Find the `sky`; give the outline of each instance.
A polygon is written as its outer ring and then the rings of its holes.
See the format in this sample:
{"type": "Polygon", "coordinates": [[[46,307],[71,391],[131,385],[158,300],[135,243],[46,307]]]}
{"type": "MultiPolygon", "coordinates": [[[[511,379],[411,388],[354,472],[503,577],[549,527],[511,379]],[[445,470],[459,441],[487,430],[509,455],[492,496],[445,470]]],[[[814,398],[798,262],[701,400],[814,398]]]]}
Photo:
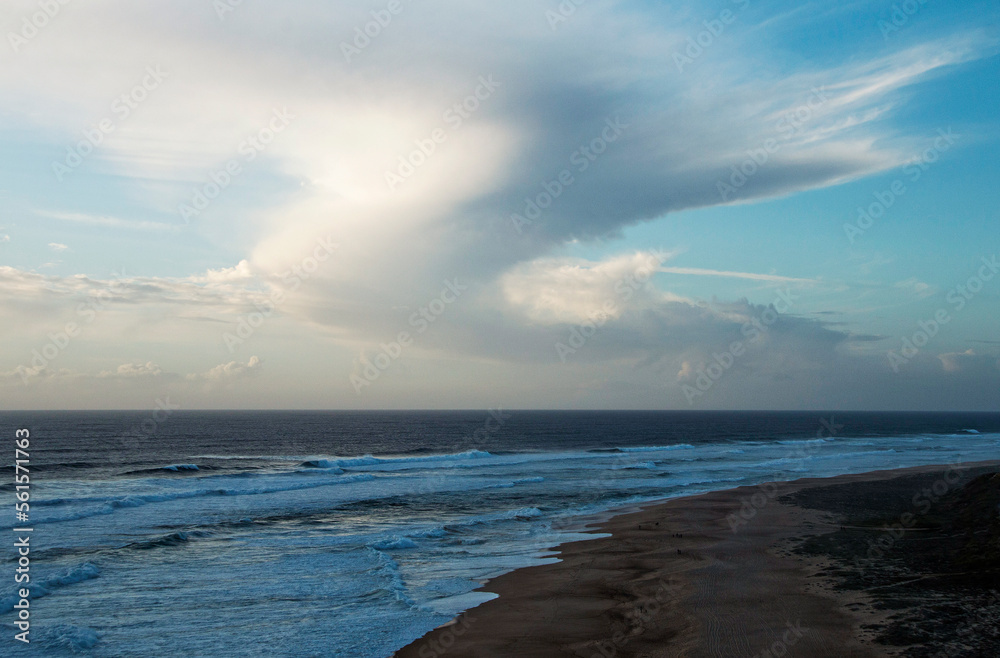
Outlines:
{"type": "Polygon", "coordinates": [[[447,0],[340,1],[184,0],[138,3],[121,0],[7,0],[0,21],[0,409],[441,408],[995,410],[1000,406],[999,270],[1000,5],[992,1],[823,2],[546,0],[476,3],[447,0]]]}

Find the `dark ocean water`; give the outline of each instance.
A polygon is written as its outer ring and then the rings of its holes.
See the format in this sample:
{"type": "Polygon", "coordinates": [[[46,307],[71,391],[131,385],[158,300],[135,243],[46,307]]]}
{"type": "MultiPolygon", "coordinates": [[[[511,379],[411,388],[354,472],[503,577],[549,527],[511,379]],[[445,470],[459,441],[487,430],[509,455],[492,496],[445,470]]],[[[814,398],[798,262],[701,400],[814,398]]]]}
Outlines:
{"type": "MultiPolygon", "coordinates": [[[[438,412],[0,412],[12,464],[15,428],[31,429],[33,600],[32,652],[42,655],[149,656],[173,654],[216,656],[298,655],[383,656],[485,598],[470,591],[485,579],[516,567],[543,562],[545,549],[568,538],[569,518],[628,504],[772,480],[1000,457],[1000,414],[890,413],[550,412],[506,411],[438,412]]],[[[13,577],[0,593],[0,620],[13,637],[13,577]]],[[[4,526],[14,528],[12,476],[1,486],[10,500],[4,526]]],[[[27,653],[6,639],[0,643],[0,656],[27,653]]],[[[11,546],[6,559],[13,575],[15,555],[11,546]]]]}
{"type": "MultiPolygon", "coordinates": [[[[708,412],[567,412],[502,410],[446,412],[427,411],[357,412],[171,412],[165,419],[155,419],[150,412],[0,412],[0,420],[8,427],[26,427],[38,432],[43,441],[35,447],[34,466],[49,472],[87,477],[94,474],[123,473],[143,467],[156,468],[197,455],[265,457],[280,455],[335,455],[340,456],[446,454],[476,449],[496,453],[606,449],[611,447],[777,440],[836,435],[842,437],[883,437],[931,434],[955,434],[971,428],[983,433],[1000,433],[1000,414],[976,413],[708,412]]],[[[229,465],[208,459],[204,466],[225,467],[229,465]]]]}

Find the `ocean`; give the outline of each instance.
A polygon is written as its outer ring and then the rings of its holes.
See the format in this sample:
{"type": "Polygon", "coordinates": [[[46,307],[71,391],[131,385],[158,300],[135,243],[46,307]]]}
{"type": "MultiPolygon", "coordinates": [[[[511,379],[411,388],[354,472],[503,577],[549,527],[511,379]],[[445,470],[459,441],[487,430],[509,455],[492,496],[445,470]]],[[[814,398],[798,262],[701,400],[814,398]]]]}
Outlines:
{"type": "Polygon", "coordinates": [[[7,634],[0,644],[0,655],[90,656],[321,656],[384,657],[491,595],[471,592],[485,580],[515,568],[553,560],[547,548],[581,536],[579,517],[639,503],[762,482],[1000,457],[1000,414],[789,412],[563,412],[487,410],[441,412],[2,412],[11,475],[1,486],[10,502],[1,519],[9,539],[0,591],[0,619],[7,634]],[[17,595],[13,575],[18,556],[14,547],[14,486],[15,430],[19,428],[30,429],[31,646],[14,641],[17,595]]]}

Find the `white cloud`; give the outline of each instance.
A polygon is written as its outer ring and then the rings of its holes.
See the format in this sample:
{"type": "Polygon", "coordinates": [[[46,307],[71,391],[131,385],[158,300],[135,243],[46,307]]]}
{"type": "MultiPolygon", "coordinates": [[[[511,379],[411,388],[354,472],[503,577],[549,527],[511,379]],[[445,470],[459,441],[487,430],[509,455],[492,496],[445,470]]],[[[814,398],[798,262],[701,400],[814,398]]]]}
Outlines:
{"type": "Polygon", "coordinates": [[[126,271],[113,272],[109,279],[97,279],[82,275],[64,276],[46,275],[0,265],[0,305],[29,304],[38,306],[72,308],[82,301],[95,300],[108,308],[122,309],[141,305],[147,310],[154,305],[169,305],[177,307],[176,312],[183,312],[185,307],[211,306],[222,310],[239,311],[266,297],[266,284],[254,285],[255,277],[248,269],[246,260],[231,268],[209,270],[203,275],[180,278],[129,276],[126,271]]]}
{"type": "Polygon", "coordinates": [[[98,377],[106,378],[113,377],[125,378],[148,377],[157,377],[164,374],[162,369],[151,361],[146,363],[130,363],[119,365],[115,372],[109,371],[103,371],[99,373],[98,377]]]}
{"type": "Polygon", "coordinates": [[[995,366],[1000,367],[1000,361],[996,361],[995,355],[987,355],[978,353],[973,349],[969,349],[963,352],[946,353],[937,355],[945,372],[954,373],[960,373],[974,371],[987,372],[993,370],[995,366]]]}
{"type": "Polygon", "coordinates": [[[148,380],[164,380],[173,387],[185,382],[213,381],[217,382],[242,378],[257,374],[262,366],[262,360],[256,356],[251,356],[247,363],[233,361],[218,365],[204,372],[188,374],[181,378],[176,374],[164,371],[162,367],[150,361],[123,364],[112,370],[103,370],[95,374],[77,371],[69,368],[41,367],[20,367],[10,371],[0,372],[0,377],[7,379],[17,379],[33,382],[38,378],[78,380],[82,378],[111,382],[115,381],[134,382],[139,379],[148,380]]]}
{"type": "Polygon", "coordinates": [[[188,277],[190,282],[202,284],[247,283],[254,279],[255,275],[246,259],[240,261],[237,265],[230,268],[223,268],[212,270],[208,270],[204,275],[188,277]]]}
{"type": "Polygon", "coordinates": [[[599,262],[593,262],[580,259],[541,259],[524,264],[505,274],[501,279],[501,288],[506,302],[523,313],[530,321],[545,324],[574,323],[582,322],[594,316],[618,318],[625,310],[646,307],[666,301],[687,301],[673,294],[656,291],[650,283],[651,279],[661,268],[661,264],[673,255],[662,251],[621,255],[599,262]]]}
{"type": "MultiPolygon", "coordinates": [[[[761,47],[746,16],[698,62],[698,70],[677,75],[672,56],[699,20],[669,8],[623,8],[614,3],[591,3],[574,13],[572,30],[551,31],[536,3],[521,0],[485,8],[440,0],[408,14],[350,63],[329,48],[328,34],[350,35],[351,20],[370,20],[352,2],[305,2],[286,26],[292,40],[274,36],[269,11],[241,13],[241,30],[222,43],[214,33],[181,29],[205,7],[182,1],[154,19],[120,2],[99,3],[86,17],[49,26],[59,37],[19,62],[20,74],[0,73],[0,91],[24,108],[23,122],[65,132],[68,141],[144,74],[139,62],[161,65],[169,75],[146,103],[107,137],[93,163],[145,186],[158,209],[173,214],[192,184],[203,184],[220,163],[237,156],[240,142],[265,126],[275,106],[288,107],[296,119],[252,164],[255,169],[308,183],[289,203],[262,212],[251,264],[269,272],[288,268],[317,235],[336,229],[381,276],[371,283],[385,291],[399,274],[431,261],[454,262],[458,249],[490,252],[487,262],[502,270],[571,237],[603,234],[680,209],[722,203],[715,184],[767,138],[778,137],[782,147],[739,192],[742,201],[829,184],[896,166],[912,153],[906,134],[888,138],[874,127],[900,105],[900,90],[937,71],[981,55],[988,39],[971,32],[875,56],[858,53],[850,60],[788,74],[779,62],[745,58],[740,50],[761,47]],[[631,126],[600,160],[533,226],[539,240],[519,245],[506,222],[490,223],[515,211],[567,165],[571,153],[601,131],[606,118],[618,115],[631,126]],[[447,127],[448,140],[393,194],[384,178],[432,129],[447,127]],[[501,86],[461,127],[452,129],[443,118],[448,108],[472,91],[481,75],[493,75],[501,86]],[[822,86],[828,98],[787,139],[778,123],[822,86]],[[429,39],[439,45],[434,51],[412,49],[429,39]],[[98,81],[83,73],[95,70],[104,73],[98,81]],[[317,88],[315,75],[329,83],[317,88]]],[[[46,217],[107,227],[176,230],[176,225],[80,212],[41,211],[46,217]]]]}
{"type": "Polygon", "coordinates": [[[48,247],[54,251],[59,252],[65,251],[70,248],[65,244],[52,242],[48,244],[48,247]]]}
{"type": "Polygon", "coordinates": [[[219,365],[204,373],[188,375],[187,379],[192,380],[223,381],[241,378],[257,374],[260,370],[262,363],[258,356],[252,356],[246,364],[234,361],[219,365]]]}
{"type": "Polygon", "coordinates": [[[937,290],[928,284],[916,278],[911,278],[906,280],[897,282],[894,287],[911,292],[919,298],[925,298],[935,294],[937,290]]]}
{"type": "Polygon", "coordinates": [[[693,381],[697,375],[696,365],[690,361],[683,361],[681,368],[677,374],[677,378],[679,381],[688,382],[693,381]]]}

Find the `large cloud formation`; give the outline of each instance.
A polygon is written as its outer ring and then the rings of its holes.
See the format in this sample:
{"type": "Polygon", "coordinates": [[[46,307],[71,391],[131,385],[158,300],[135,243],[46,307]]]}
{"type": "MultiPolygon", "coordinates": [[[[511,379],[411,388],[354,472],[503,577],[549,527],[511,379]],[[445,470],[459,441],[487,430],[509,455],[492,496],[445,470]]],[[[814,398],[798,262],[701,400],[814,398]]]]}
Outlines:
{"type": "MultiPolygon", "coordinates": [[[[524,0],[487,5],[442,0],[400,1],[395,12],[344,1],[284,3],[262,0],[221,10],[195,0],[164,3],[155,11],[119,0],[69,5],[0,69],[5,109],[19,130],[55,134],[68,145],[102,115],[118,121],[88,164],[96,174],[128,179],[160,229],[244,244],[247,259],[229,267],[183,277],[123,277],[116,283],[3,269],[4,304],[45,317],[42,309],[104,289],[115,314],[131,306],[166,323],[179,319],[230,322],[266,308],[315,332],[343,396],[328,400],[335,407],[360,405],[347,384],[404,331],[414,339],[407,353],[436,362],[417,372],[400,367],[402,387],[439,376],[443,388],[462,380],[443,375],[453,361],[497,364],[496,377],[516,389],[521,364],[551,364],[540,385],[564,380],[568,369],[602,363],[642,370],[620,375],[643,390],[635,405],[685,405],[681,389],[769,309],[742,299],[705,303],[658,287],[674,246],[649,254],[624,254],[593,262],[554,258],[551,252],[570,242],[614,238],[626,227],[685,209],[748,202],[842,182],[901,165],[913,150],[914,137],[886,127],[911,85],[982,55],[995,46],[982,32],[970,31],[790,69],[780,57],[768,59],[765,22],[791,19],[765,16],[747,2],[734,2],[725,30],[692,51],[691,41],[718,12],[641,3],[591,0],[570,12],[524,0]],[[212,212],[211,197],[254,167],[281,182],[276,193],[238,213],[212,212]],[[555,347],[608,304],[588,345],[568,358],[555,347]],[[153,70],[157,81],[126,119],[109,110],[109,101],[145,82],[153,70]],[[629,283],[655,257],[657,262],[640,286],[629,283]]],[[[821,320],[799,317],[792,306],[751,343],[726,376],[751,388],[766,380],[778,394],[758,396],[765,407],[813,381],[816,393],[836,378],[848,379],[842,360],[865,339],[821,320]]],[[[815,286],[818,282],[751,273],[674,270],[677,274],[755,278],[766,286],[815,286]]],[[[205,382],[257,370],[256,355],[246,367],[234,361],[187,380],[205,382]]],[[[373,398],[387,405],[419,403],[442,393],[429,385],[427,396],[373,398]]],[[[729,383],[717,403],[757,405],[729,383]]],[[[607,390],[611,371],[590,370],[598,389],[607,390]]],[[[189,336],[223,345],[217,328],[189,336]]],[[[30,15],[35,3],[18,1],[12,13],[30,15]]],[[[119,355],[149,364],[151,354],[119,355]]],[[[844,393],[834,401],[851,405],[857,396],[844,393]]],[[[125,320],[115,331],[138,331],[125,320]]],[[[958,356],[942,359],[951,372],[958,356]]],[[[542,404],[562,405],[557,394],[542,404]]],[[[401,391],[386,383],[387,397],[401,391]]]]}

